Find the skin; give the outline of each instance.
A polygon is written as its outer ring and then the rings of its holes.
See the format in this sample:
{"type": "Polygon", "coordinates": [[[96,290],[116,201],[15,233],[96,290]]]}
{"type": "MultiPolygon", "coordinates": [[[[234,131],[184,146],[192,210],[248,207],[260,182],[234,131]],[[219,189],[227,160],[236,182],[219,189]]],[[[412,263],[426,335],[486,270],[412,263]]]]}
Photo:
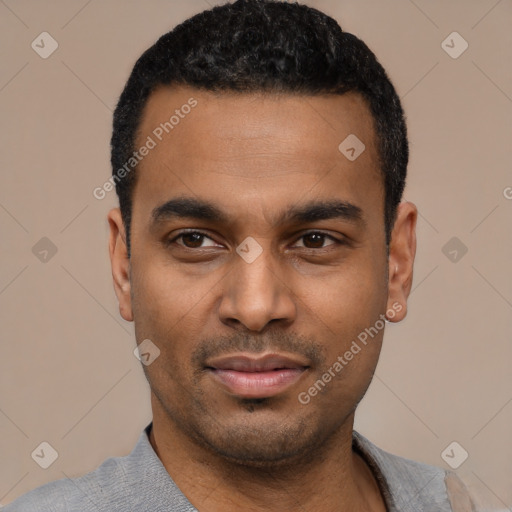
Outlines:
{"type": "Polygon", "coordinates": [[[385,510],[383,499],[373,475],[362,458],[351,450],[354,411],[370,384],[380,353],[383,329],[306,405],[299,403],[298,394],[309,389],[361,333],[395,305],[402,306],[391,321],[403,320],[412,283],[417,209],[410,201],[399,205],[388,254],[385,243],[383,182],[378,163],[373,120],[364,100],[354,92],[339,96],[214,93],[178,86],[160,88],[150,96],[141,122],[137,148],[157,126],[193,97],[199,104],[139,163],[133,198],[130,259],[127,252],[125,231],[119,208],[109,211],[110,251],[114,284],[122,317],[135,323],[137,342],[149,339],[160,349],[160,356],[144,369],[151,388],[153,423],[150,441],[169,474],[194,506],[202,511],[332,511],[385,510]],[[204,367],[207,357],[242,352],[253,354],[272,352],[292,354],[309,364],[296,383],[276,396],[256,401],[237,397],[221,386],[204,367]],[[339,218],[303,223],[275,224],[280,213],[304,201],[335,199],[350,203],[362,209],[361,223],[339,218]],[[206,199],[227,213],[227,223],[175,217],[152,225],[152,210],[178,195],[206,199]],[[349,134],[356,134],[367,148],[353,163],[337,147],[349,134]],[[262,254],[249,265],[235,250],[249,235],[262,247],[262,254]],[[207,235],[203,238],[177,237],[183,229],[196,229],[207,235]],[[326,237],[303,236],[311,231],[322,232],[326,237]]]}

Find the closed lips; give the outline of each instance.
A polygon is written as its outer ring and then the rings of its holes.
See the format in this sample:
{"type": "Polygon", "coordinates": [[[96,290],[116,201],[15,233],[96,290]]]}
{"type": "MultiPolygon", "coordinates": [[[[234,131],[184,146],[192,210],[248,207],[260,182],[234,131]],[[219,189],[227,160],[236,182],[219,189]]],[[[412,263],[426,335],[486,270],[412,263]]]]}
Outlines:
{"type": "Polygon", "coordinates": [[[231,356],[213,359],[207,363],[206,367],[212,369],[225,370],[229,370],[241,372],[263,372],[284,369],[304,369],[308,367],[307,361],[297,359],[279,355],[269,355],[257,358],[252,358],[248,356],[241,356],[231,356]]]}
{"type": "Polygon", "coordinates": [[[228,394],[247,399],[256,398],[268,398],[283,393],[297,382],[309,367],[308,361],[298,356],[286,356],[274,353],[256,357],[249,355],[234,355],[221,357],[208,361],[206,366],[214,380],[228,394]]]}

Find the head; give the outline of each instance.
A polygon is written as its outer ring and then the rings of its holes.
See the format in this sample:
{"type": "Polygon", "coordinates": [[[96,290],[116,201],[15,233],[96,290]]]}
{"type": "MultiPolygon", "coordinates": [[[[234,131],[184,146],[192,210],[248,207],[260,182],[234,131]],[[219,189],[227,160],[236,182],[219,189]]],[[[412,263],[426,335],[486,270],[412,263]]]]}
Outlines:
{"type": "Polygon", "coordinates": [[[367,46],[325,14],[304,5],[260,0],[239,0],[196,15],[163,36],[137,60],[116,108],[112,139],[112,166],[121,208],[110,211],[110,249],[115,287],[123,318],[134,321],[138,344],[148,339],[161,353],[145,370],[151,389],[154,416],[185,433],[196,443],[227,458],[248,463],[275,463],[314,451],[350,421],[371,380],[381,348],[384,317],[397,322],[405,316],[414,259],[416,209],[409,203],[400,203],[404,187],[408,157],[406,128],[400,101],[385,72],[367,46]],[[276,386],[255,390],[245,380],[232,380],[231,357],[262,358],[276,377],[276,386]]]}

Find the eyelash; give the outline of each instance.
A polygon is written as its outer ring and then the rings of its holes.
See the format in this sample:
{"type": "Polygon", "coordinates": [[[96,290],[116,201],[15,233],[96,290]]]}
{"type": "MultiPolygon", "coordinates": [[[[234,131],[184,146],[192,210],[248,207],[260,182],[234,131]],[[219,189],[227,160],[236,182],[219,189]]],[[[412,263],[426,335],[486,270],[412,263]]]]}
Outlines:
{"type": "MultiPolygon", "coordinates": [[[[347,242],[344,240],[340,240],[328,234],[321,231],[311,231],[304,233],[296,239],[299,240],[308,235],[317,234],[330,239],[335,243],[330,245],[347,245],[347,242]]],[[[183,231],[173,238],[168,240],[165,245],[171,245],[177,240],[185,235],[192,234],[197,234],[209,239],[215,242],[212,238],[205,233],[197,230],[192,230],[188,231],[183,231]]],[[[315,248],[311,248],[303,247],[306,249],[315,251],[325,249],[329,246],[326,247],[315,248]]],[[[202,248],[192,248],[181,245],[179,246],[186,249],[191,250],[201,249],[202,248]]]]}

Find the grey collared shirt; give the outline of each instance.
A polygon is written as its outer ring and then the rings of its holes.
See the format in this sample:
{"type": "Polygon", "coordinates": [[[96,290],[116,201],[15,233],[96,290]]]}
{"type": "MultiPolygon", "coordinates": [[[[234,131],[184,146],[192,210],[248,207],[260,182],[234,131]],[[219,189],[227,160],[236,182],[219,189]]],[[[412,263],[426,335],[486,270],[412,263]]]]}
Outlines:
{"type": "MultiPolygon", "coordinates": [[[[63,479],[46,484],[27,493],[2,509],[5,512],[197,512],[169,475],[149,442],[150,423],[142,433],[132,452],[126,456],[107,459],[100,467],[84,476],[72,479],[63,479]]],[[[389,512],[471,512],[473,508],[465,487],[455,474],[434,466],[430,466],[390,454],[378,448],[358,432],[353,431],[353,447],[367,462],[378,483],[389,512]]]]}

